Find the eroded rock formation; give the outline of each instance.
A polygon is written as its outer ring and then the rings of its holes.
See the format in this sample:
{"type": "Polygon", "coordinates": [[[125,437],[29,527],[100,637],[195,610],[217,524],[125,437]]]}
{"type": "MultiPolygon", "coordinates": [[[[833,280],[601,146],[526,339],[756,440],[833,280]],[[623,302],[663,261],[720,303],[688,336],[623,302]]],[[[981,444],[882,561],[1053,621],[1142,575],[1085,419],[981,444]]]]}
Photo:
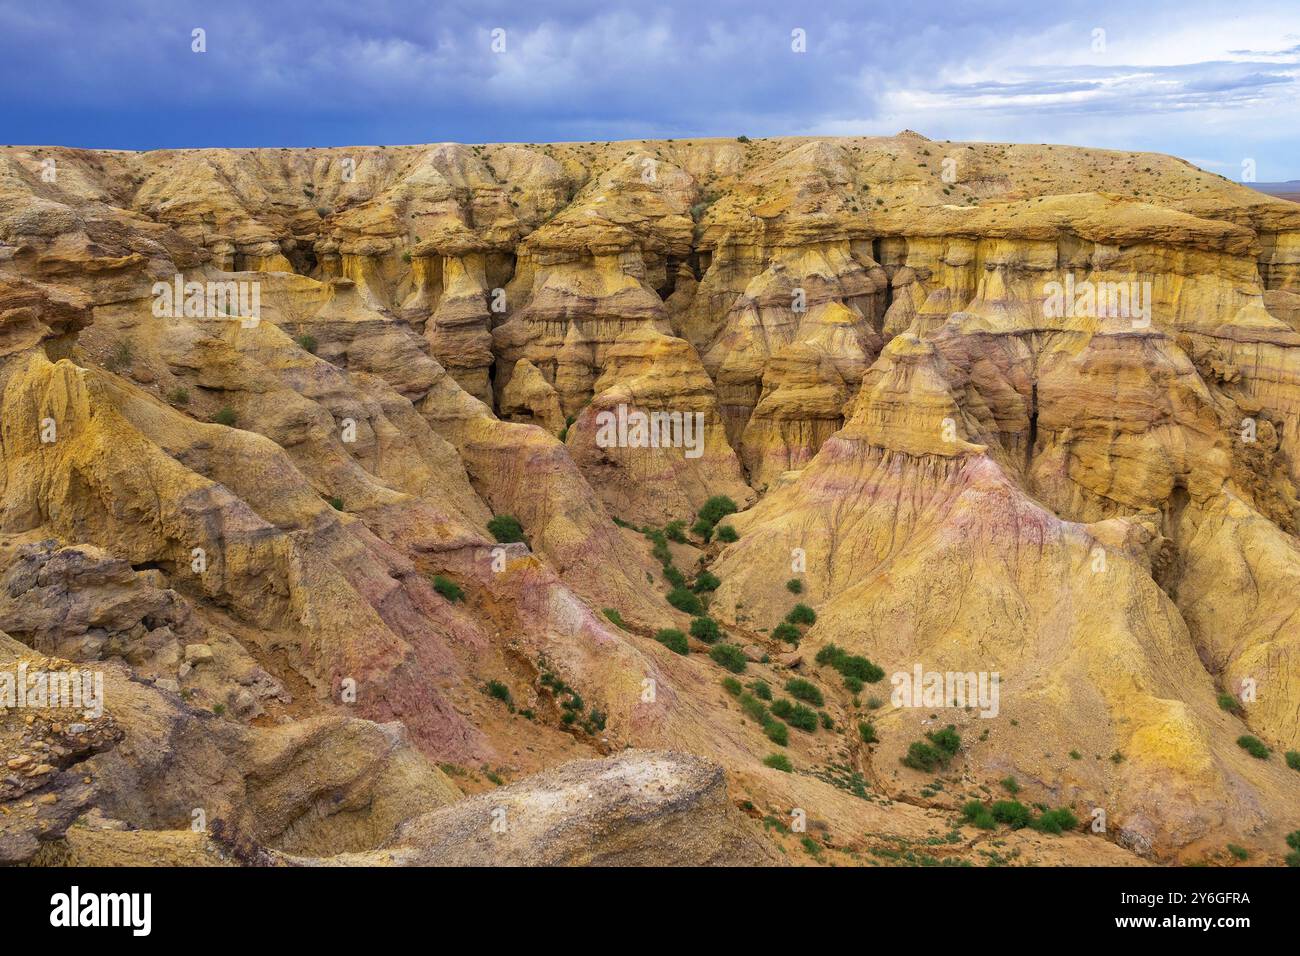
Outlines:
{"type": "Polygon", "coordinates": [[[1023,798],[1105,826],[1000,832],[1021,863],[1225,861],[1229,841],[1272,863],[1299,824],[1300,652],[1295,631],[1300,563],[1300,206],[1250,191],[1171,157],[1063,147],[941,143],[909,132],[896,137],[151,152],[2,148],[0,162],[0,674],[100,674],[101,711],[0,697],[0,861],[48,863],[705,864],[890,860],[891,840],[934,846],[932,860],[979,860],[981,829],[961,826],[961,808],[1014,777],[1023,798]],[[891,699],[895,676],[922,673],[998,675],[997,707],[891,699]],[[806,812],[816,857],[772,824],[794,806],[806,812]],[[631,416],[653,424],[645,433],[608,426],[631,416]]]}

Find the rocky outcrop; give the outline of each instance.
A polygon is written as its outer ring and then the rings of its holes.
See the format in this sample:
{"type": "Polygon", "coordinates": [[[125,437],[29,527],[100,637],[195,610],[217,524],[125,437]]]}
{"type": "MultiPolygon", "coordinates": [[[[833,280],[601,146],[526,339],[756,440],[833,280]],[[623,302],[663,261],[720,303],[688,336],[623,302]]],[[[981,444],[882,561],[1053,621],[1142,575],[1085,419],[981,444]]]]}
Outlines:
{"type": "Polygon", "coordinates": [[[558,437],[565,427],[566,422],[556,390],[526,358],[516,363],[510,382],[503,393],[500,405],[501,415],[508,420],[537,425],[558,437]]]}
{"type": "Polygon", "coordinates": [[[374,848],[390,839],[398,822],[434,804],[458,798],[459,791],[412,747],[403,728],[344,717],[319,717],[276,728],[256,729],[192,708],[172,689],[139,681],[119,662],[89,667],[35,653],[0,634],[0,673],[91,675],[99,681],[100,714],[69,709],[53,700],[0,714],[0,746],[7,755],[7,776],[0,791],[0,859],[22,863],[43,852],[46,862],[75,862],[80,841],[69,841],[73,859],[60,847],[73,825],[105,833],[125,833],[120,851],[110,835],[94,841],[99,862],[120,865],[131,860],[131,831],[226,832],[254,845],[327,853],[374,848]]]}
{"type": "Polygon", "coordinates": [[[369,859],[348,859],[348,863],[379,862],[427,866],[714,866],[777,865],[781,858],[727,802],[725,777],[720,767],[683,753],[629,751],[608,760],[574,762],[500,790],[469,799],[413,819],[399,833],[391,847],[369,859]]]}
{"type": "Polygon", "coordinates": [[[757,489],[764,489],[774,483],[783,471],[801,469],[843,424],[845,408],[858,383],[846,382],[829,354],[813,345],[796,343],[780,349],[766,364],[760,397],[745,428],[741,442],[749,479],[757,489]]]}
{"type": "Polygon", "coordinates": [[[570,428],[567,444],[571,456],[613,515],[658,525],[690,517],[710,496],[724,494],[746,504],[753,495],[742,479],[739,461],[727,440],[725,424],[708,379],[689,343],[651,330],[626,334],[611,346],[605,358],[605,371],[594,385],[596,395],[570,428]]]}

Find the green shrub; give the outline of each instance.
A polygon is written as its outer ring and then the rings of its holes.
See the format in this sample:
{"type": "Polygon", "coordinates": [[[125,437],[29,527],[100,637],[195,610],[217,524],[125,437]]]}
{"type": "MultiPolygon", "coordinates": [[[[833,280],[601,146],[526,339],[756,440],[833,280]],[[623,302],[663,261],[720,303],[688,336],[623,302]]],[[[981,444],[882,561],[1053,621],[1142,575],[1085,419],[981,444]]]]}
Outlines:
{"type": "Polygon", "coordinates": [[[698,596],[687,588],[679,586],[669,591],[667,598],[668,603],[687,614],[700,615],[704,614],[704,607],[698,596]]]}
{"type": "Polygon", "coordinates": [[[831,643],[821,648],[817,653],[814,659],[818,665],[828,665],[838,670],[840,661],[847,656],[845,652],[835,644],[831,643]]]}
{"type": "Polygon", "coordinates": [[[765,726],[771,719],[766,706],[751,694],[746,692],[739,696],[738,700],[744,713],[761,726],[765,726]]]}
{"type": "Polygon", "coordinates": [[[954,725],[949,725],[941,731],[927,733],[927,738],[935,745],[951,757],[957,753],[961,746],[961,738],[957,733],[954,725]]]}
{"type": "Polygon", "coordinates": [[[662,569],[665,579],[675,588],[685,587],[686,581],[686,576],[674,565],[670,563],[664,565],[662,569]]]}
{"type": "Polygon", "coordinates": [[[821,850],[821,846],[815,840],[808,836],[803,836],[800,842],[804,849],[811,855],[816,856],[820,854],[821,850]]]}
{"type": "Polygon", "coordinates": [[[810,682],[802,678],[792,678],[785,683],[785,690],[795,698],[818,707],[824,706],[824,697],[818,688],[810,682]]]}
{"type": "Polygon", "coordinates": [[[721,582],[717,576],[706,570],[698,573],[692,588],[696,593],[709,592],[716,590],[720,586],[721,582]]]}
{"type": "Polygon", "coordinates": [[[716,621],[708,617],[694,617],[690,625],[690,635],[704,642],[712,644],[721,637],[721,631],[716,621]]]}
{"type": "Polygon", "coordinates": [[[1249,858],[1249,853],[1245,848],[1235,844],[1230,843],[1225,847],[1231,855],[1237,859],[1243,861],[1249,858]]]}
{"type": "Polygon", "coordinates": [[[850,675],[843,678],[844,686],[854,694],[858,694],[863,690],[864,686],[863,682],[859,678],[850,675]]]}
{"type": "Polygon", "coordinates": [[[803,583],[801,579],[793,578],[786,582],[786,587],[792,594],[801,594],[803,590],[803,583]]]}
{"type": "Polygon", "coordinates": [[[781,746],[787,746],[789,741],[789,735],[787,727],[779,721],[769,718],[763,726],[764,733],[771,741],[781,746]]]}
{"type": "Polygon", "coordinates": [[[1287,751],[1285,754],[1285,761],[1288,767],[1296,771],[1300,771],[1300,752],[1294,751],[1287,751]]]}
{"type": "Polygon", "coordinates": [[[1239,701],[1231,694],[1225,692],[1218,695],[1218,703],[1221,709],[1236,714],[1241,713],[1242,709],[1239,701]]]}
{"type": "Polygon", "coordinates": [[[1293,868],[1300,867],[1300,830],[1290,832],[1287,836],[1286,841],[1287,845],[1292,848],[1293,852],[1287,855],[1285,859],[1288,866],[1293,868]]]}
{"type": "Polygon", "coordinates": [[[788,773],[793,772],[793,766],[789,758],[782,754],[772,754],[763,759],[763,764],[768,767],[788,773]]]}
{"type": "Polygon", "coordinates": [[[511,693],[507,685],[497,680],[489,680],[486,685],[486,691],[490,697],[501,701],[505,703],[509,706],[513,706],[513,702],[511,693]]]}
{"type": "Polygon", "coordinates": [[[739,539],[739,533],[730,525],[726,525],[718,528],[716,534],[718,540],[724,543],[733,543],[739,539]]]}
{"type": "Polygon", "coordinates": [[[678,520],[674,520],[665,525],[664,534],[669,540],[680,543],[687,543],[687,539],[684,531],[686,525],[684,521],[678,520]]]}
{"type": "Polygon", "coordinates": [[[996,828],[997,822],[988,808],[978,801],[969,801],[963,805],[962,815],[963,821],[982,829],[991,830],[996,828]]]}
{"type": "Polygon", "coordinates": [[[769,685],[764,681],[760,679],[755,679],[746,686],[759,698],[766,701],[772,701],[772,692],[769,685]]]}
{"type": "Polygon", "coordinates": [[[593,736],[603,731],[606,725],[606,717],[605,713],[593,707],[589,712],[587,719],[583,721],[582,725],[584,730],[593,736]]]}
{"type": "Polygon", "coordinates": [[[875,683],[883,679],[885,671],[864,657],[849,654],[833,643],[826,645],[818,651],[814,661],[819,665],[829,665],[846,677],[853,677],[862,682],[875,683]]]}
{"type": "Polygon", "coordinates": [[[512,515],[502,514],[493,517],[487,524],[487,529],[499,543],[507,543],[526,542],[522,526],[518,519],[512,515]]]}
{"type": "Polygon", "coordinates": [[[900,760],[904,765],[915,769],[927,771],[932,770],[936,767],[947,767],[952,757],[960,748],[960,738],[952,725],[942,731],[926,733],[930,742],[915,741],[909,747],[907,754],[900,760]]]}
{"type": "Polygon", "coordinates": [[[771,712],[795,728],[811,733],[816,731],[818,724],[818,720],[816,712],[800,704],[793,704],[788,700],[782,699],[772,703],[771,712]]]}
{"type": "Polygon", "coordinates": [[[846,676],[851,676],[868,683],[877,683],[885,677],[883,669],[873,663],[865,657],[854,655],[848,655],[841,660],[837,669],[846,676]]]}
{"type": "Polygon", "coordinates": [[[166,393],[166,397],[169,402],[176,405],[184,406],[188,405],[190,398],[190,393],[186,388],[178,386],[171,389],[166,393]]]}
{"type": "Polygon", "coordinates": [[[648,529],[644,534],[652,543],[652,554],[663,566],[671,566],[673,562],[671,551],[668,546],[668,542],[664,533],[655,529],[648,529]]]}
{"type": "Polygon", "coordinates": [[[629,629],[621,617],[620,613],[617,609],[609,608],[604,608],[603,612],[606,617],[619,628],[625,630],[629,629]]]}
{"type": "Polygon", "coordinates": [[[564,682],[554,675],[548,672],[543,671],[539,680],[540,684],[544,687],[550,688],[554,693],[558,694],[562,692],[566,689],[564,682]]]}
{"type": "Polygon", "coordinates": [[[328,499],[328,503],[336,510],[340,511],[344,510],[344,504],[342,498],[335,496],[328,499]]]}
{"type": "Polygon", "coordinates": [[[831,717],[824,711],[819,711],[818,715],[822,728],[828,730],[834,730],[834,723],[831,717]]]}
{"type": "Polygon", "coordinates": [[[793,625],[783,621],[771,630],[771,637],[787,643],[792,643],[797,644],[802,636],[798,628],[793,625]]]}
{"type": "Polygon", "coordinates": [[[1030,825],[1033,820],[1032,814],[1029,808],[1015,800],[1001,800],[993,803],[989,809],[994,819],[1009,826],[1013,829],[1020,829],[1030,825]]]}
{"type": "Polygon", "coordinates": [[[1014,777],[1008,776],[1000,781],[1001,786],[1009,793],[1014,796],[1020,792],[1020,786],[1014,777]]]}
{"type": "Polygon", "coordinates": [[[743,693],[743,688],[739,681],[729,676],[722,679],[721,685],[727,693],[734,697],[738,697],[743,693]]]}
{"type": "Polygon", "coordinates": [[[742,650],[734,644],[719,644],[712,648],[709,655],[714,662],[734,673],[743,673],[747,666],[747,660],[742,650]]]}
{"type": "Polygon", "coordinates": [[[1242,735],[1237,740],[1238,746],[1245,750],[1257,759],[1267,759],[1271,751],[1262,741],[1255,737],[1250,735],[1242,735]]]}
{"type": "Polygon", "coordinates": [[[1059,834],[1067,830],[1073,830],[1078,827],[1079,821],[1069,809],[1061,808],[1046,811],[1031,822],[1032,828],[1039,832],[1054,834],[1059,834]]]}
{"type": "Polygon", "coordinates": [[[900,759],[904,765],[918,770],[929,771],[940,766],[946,766],[947,757],[943,752],[921,741],[914,741],[909,747],[907,754],[900,759]]]}
{"type": "Polygon", "coordinates": [[[701,520],[708,522],[711,526],[717,524],[723,517],[738,512],[738,507],[733,500],[725,496],[713,496],[698,510],[697,517],[701,520]]]}
{"type": "Polygon", "coordinates": [[[310,353],[315,354],[318,346],[318,342],[314,336],[305,333],[297,336],[296,341],[302,349],[310,353]]]}
{"type": "Polygon", "coordinates": [[[455,583],[449,579],[440,575],[436,575],[433,579],[432,583],[435,590],[446,599],[452,602],[463,601],[464,597],[464,591],[455,583]]]}
{"type": "Polygon", "coordinates": [[[686,636],[682,631],[675,629],[660,629],[655,635],[654,639],[677,654],[684,655],[688,654],[688,642],[686,636]]]}
{"type": "Polygon", "coordinates": [[[786,621],[793,624],[803,624],[810,625],[815,623],[816,619],[816,614],[811,608],[803,604],[796,604],[786,616],[786,621]]]}
{"type": "MultiPolygon", "coordinates": [[[[706,542],[710,541],[716,525],[722,518],[737,511],[737,507],[732,500],[724,496],[713,496],[697,511],[697,519],[691,528],[692,532],[706,542]]],[[[725,534],[719,532],[719,539],[728,542],[737,540],[738,536],[733,530],[725,534]]]]}
{"type": "Polygon", "coordinates": [[[233,427],[237,420],[237,416],[235,412],[229,405],[222,407],[216,414],[212,420],[216,423],[228,427],[233,427]]]}
{"type": "Polygon", "coordinates": [[[865,743],[870,744],[878,743],[879,739],[873,724],[867,721],[863,721],[858,723],[858,729],[861,740],[865,743]]]}

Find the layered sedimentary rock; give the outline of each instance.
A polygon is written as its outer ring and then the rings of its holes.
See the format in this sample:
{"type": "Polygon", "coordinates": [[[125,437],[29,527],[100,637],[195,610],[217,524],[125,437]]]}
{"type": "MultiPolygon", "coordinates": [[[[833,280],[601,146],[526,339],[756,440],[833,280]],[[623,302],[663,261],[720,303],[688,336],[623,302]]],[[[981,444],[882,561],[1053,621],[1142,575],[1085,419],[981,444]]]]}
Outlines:
{"type": "Polygon", "coordinates": [[[749,476],[756,488],[765,489],[785,471],[801,469],[843,423],[845,408],[856,389],[855,384],[846,381],[830,356],[814,345],[795,343],[781,349],[766,363],[759,400],[746,424],[741,443],[749,476]]]}
{"type": "MultiPolygon", "coordinates": [[[[196,709],[172,688],[140,681],[120,662],[93,669],[102,677],[102,714],[71,716],[65,708],[35,707],[27,710],[33,721],[7,719],[0,728],[11,775],[1,792],[8,812],[0,817],[0,860],[25,863],[58,846],[71,824],[108,834],[144,831],[224,834],[234,842],[298,852],[334,853],[349,844],[354,852],[374,848],[391,839],[399,822],[421,809],[459,798],[459,790],[412,746],[403,727],[338,716],[318,716],[279,727],[255,728],[196,709]]],[[[38,654],[0,633],[0,664],[9,670],[22,664],[33,672],[87,674],[86,665],[38,654]]],[[[119,864],[131,860],[131,848],[115,849],[112,836],[105,836],[100,864],[119,864]]],[[[155,865],[186,860],[136,857],[135,862],[155,865]]]]}
{"type": "Polygon", "coordinates": [[[1267,864],[1299,823],[1286,751],[1300,750],[1295,582],[1300,576],[1300,209],[1165,156],[1050,146],[948,143],[905,132],[896,137],[129,152],[34,148],[0,149],[0,672],[26,665],[101,673],[105,708],[93,718],[59,706],[0,710],[0,858],[35,863],[748,863],[891,860],[889,839],[938,848],[927,862],[978,861],[982,830],[959,829],[959,808],[1013,775],[1030,803],[1066,808],[1101,831],[997,834],[1025,863],[1223,861],[1229,840],[1267,864]],[[996,708],[888,700],[893,681],[854,686],[830,664],[832,644],[892,678],[915,671],[1000,676],[996,708]],[[818,689],[812,723],[761,697],[797,675],[818,689]],[[911,746],[951,722],[958,750],[923,773],[911,746]],[[818,856],[761,822],[804,809],[818,856]],[[499,805],[515,816],[507,840],[492,836],[486,814],[499,805]],[[793,774],[762,763],[772,752],[789,757],[793,774]]]}
{"type": "Polygon", "coordinates": [[[411,820],[394,839],[392,847],[369,857],[350,858],[349,863],[377,862],[427,866],[518,866],[781,865],[780,855],[737,820],[738,810],[729,806],[722,769],[685,754],[629,751],[609,760],[572,763],[495,792],[476,797],[411,820]]]}
{"type": "Polygon", "coordinates": [[[572,425],[568,445],[574,460],[612,513],[658,524],[688,518],[712,496],[720,493],[746,504],[752,493],[742,479],[740,465],[726,437],[725,424],[709,380],[689,343],[656,331],[627,332],[607,348],[602,376],[593,384],[595,396],[572,425]]]}
{"type": "Polygon", "coordinates": [[[855,386],[879,349],[878,327],[884,310],[887,283],[883,270],[871,259],[869,247],[845,242],[784,247],[724,246],[718,249],[689,309],[680,319],[685,333],[703,349],[705,362],[718,384],[719,395],[733,436],[738,439],[760,397],[764,371],[771,359],[792,344],[805,344],[825,353],[842,379],[855,386]]]}
{"type": "MultiPolygon", "coordinates": [[[[1119,824],[1121,841],[1138,848],[1188,843],[1224,826],[1239,826],[1242,835],[1270,825],[1281,805],[1269,805],[1280,768],[1265,768],[1234,745],[1244,727],[1217,709],[1214,680],[1195,637],[1152,575],[1167,580],[1151,530],[1124,528],[1138,517],[1087,525],[1062,520],[1030,499],[1017,484],[1005,450],[995,454],[997,420],[966,394],[974,385],[930,344],[907,334],[892,341],[862,387],[854,417],[798,476],[736,522],[742,536],[715,569],[725,582],[717,600],[724,606],[779,573],[795,548],[805,552],[807,591],[820,609],[809,638],[814,647],[831,643],[868,655],[888,672],[999,673],[1005,723],[966,750],[968,763],[1041,781],[1050,792],[1105,810],[1119,824]],[[1257,812],[1246,820],[1237,815],[1237,793],[1249,785],[1257,812]]],[[[895,761],[925,725],[919,700],[917,710],[897,709],[879,722],[894,732],[879,751],[895,761]]],[[[1290,697],[1293,670],[1282,647],[1265,670],[1261,654],[1252,660],[1273,695],[1290,697]]],[[[967,708],[951,717],[971,740],[982,720],[967,708]]],[[[751,613],[780,614],[771,592],[751,613]]]]}
{"type": "Polygon", "coordinates": [[[535,424],[558,436],[564,429],[566,422],[556,390],[528,360],[524,359],[516,363],[509,383],[504,390],[500,404],[500,410],[503,417],[526,424],[535,424]]]}

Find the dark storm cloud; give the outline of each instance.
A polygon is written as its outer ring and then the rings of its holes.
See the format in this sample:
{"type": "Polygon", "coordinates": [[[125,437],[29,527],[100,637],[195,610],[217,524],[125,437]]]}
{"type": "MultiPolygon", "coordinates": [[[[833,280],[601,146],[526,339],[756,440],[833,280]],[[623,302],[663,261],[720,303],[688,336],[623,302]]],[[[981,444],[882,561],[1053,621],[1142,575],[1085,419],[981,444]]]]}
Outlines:
{"type": "MultiPolygon", "coordinates": [[[[1104,114],[1139,139],[1150,128],[1142,116],[1196,109],[1245,110],[1285,91],[1294,100],[1297,15],[1286,29],[1238,30],[1223,42],[1245,52],[1185,50],[1173,28],[1203,22],[1203,37],[1226,29],[1212,18],[1226,15],[1209,0],[1134,4],[1115,0],[1045,4],[919,0],[902,6],[832,2],[801,10],[787,3],[669,1],[637,4],[459,2],[420,4],[389,0],[292,2],[120,0],[113,3],[47,2],[0,5],[0,75],[7,141],[137,148],[203,145],[317,145],[386,142],[589,139],[707,135],[890,132],[908,126],[951,137],[994,132],[1028,140],[1071,133],[1059,117],[1104,114]],[[1104,59],[1088,53],[1096,30],[1103,28],[1116,55],[1104,59]],[[191,30],[206,30],[207,53],[191,53],[191,30]],[[806,54],[792,51],[792,30],[806,34],[806,54]],[[505,30],[505,53],[492,52],[494,29],[505,30]]],[[[1281,2],[1251,7],[1284,20],[1290,8],[1281,2]]]]}

